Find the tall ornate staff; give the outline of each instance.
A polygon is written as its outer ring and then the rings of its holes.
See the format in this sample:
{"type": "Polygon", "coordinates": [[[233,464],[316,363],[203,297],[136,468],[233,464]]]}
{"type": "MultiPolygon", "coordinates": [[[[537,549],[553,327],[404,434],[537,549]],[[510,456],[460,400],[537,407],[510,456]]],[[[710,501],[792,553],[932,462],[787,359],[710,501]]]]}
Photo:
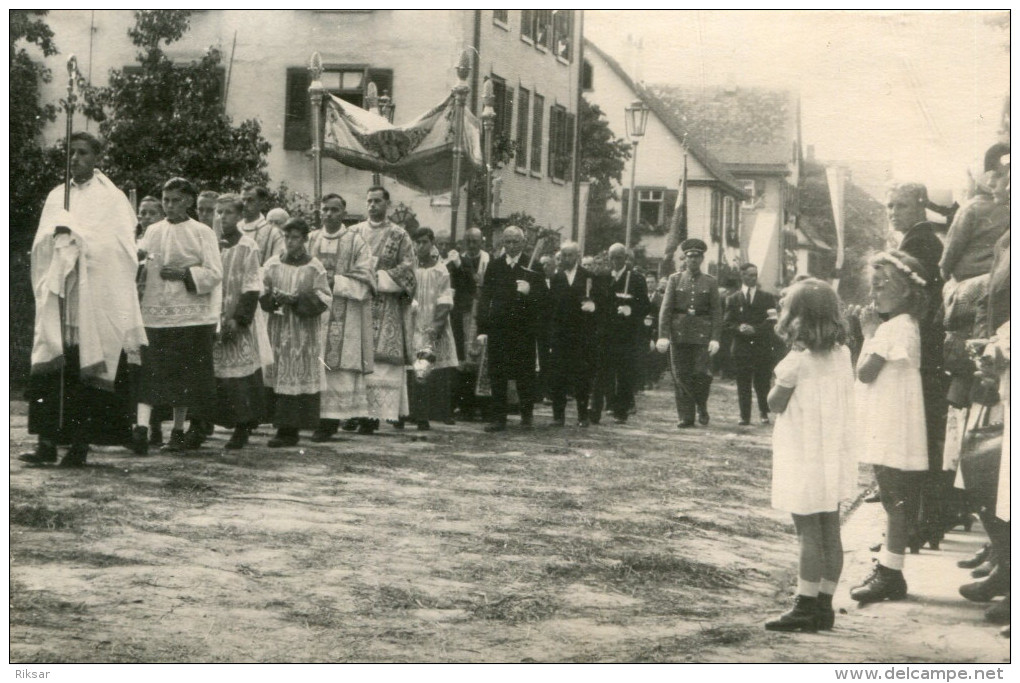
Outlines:
{"type": "MultiPolygon", "coordinates": [[[[72,152],[71,139],[73,132],[73,119],[77,96],[76,87],[76,81],[79,76],[76,57],[72,54],[67,61],[68,82],[67,87],[67,98],[65,103],[66,125],[65,148],[64,206],[65,211],[70,211],[70,194],[72,175],[72,152]]],[[[65,400],[65,371],[66,353],[60,367],[60,384],[58,410],[58,431],[62,431],[64,426],[65,400]]],[[[65,338],[65,298],[62,294],[58,301],[58,307],[60,322],[61,342],[63,345],[65,338]]]]}
{"type": "Polygon", "coordinates": [[[322,133],[323,129],[321,119],[324,88],[321,79],[323,68],[320,52],[314,52],[311,56],[308,69],[311,77],[311,82],[308,90],[311,102],[312,134],[313,182],[313,220],[316,227],[321,227],[320,220],[320,208],[322,197],[322,133]]]}
{"type": "Polygon", "coordinates": [[[454,123],[453,174],[452,178],[453,182],[451,196],[451,225],[450,236],[451,242],[455,241],[460,201],[461,167],[463,152],[464,118],[464,110],[467,96],[470,90],[467,80],[471,70],[471,62],[470,51],[464,50],[461,55],[456,71],[459,81],[452,91],[455,98],[454,123]]]}

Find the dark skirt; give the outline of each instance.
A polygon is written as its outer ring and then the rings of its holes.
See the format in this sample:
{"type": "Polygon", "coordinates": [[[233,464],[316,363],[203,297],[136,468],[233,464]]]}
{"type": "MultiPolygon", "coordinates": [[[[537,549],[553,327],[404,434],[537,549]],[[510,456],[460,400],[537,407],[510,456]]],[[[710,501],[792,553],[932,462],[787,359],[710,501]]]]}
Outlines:
{"type": "Polygon", "coordinates": [[[125,354],[121,353],[113,391],[106,391],[80,382],[79,347],[73,346],[65,350],[63,429],[60,428],[61,371],[30,376],[25,396],[29,404],[28,431],[60,444],[68,444],[76,441],[99,445],[122,445],[130,441],[130,430],[134,420],[135,406],[132,396],[131,372],[128,367],[125,354]]]}
{"type": "Polygon", "coordinates": [[[440,421],[446,421],[452,418],[452,389],[454,380],[457,376],[457,368],[444,368],[431,371],[425,383],[421,383],[416,380],[413,371],[408,372],[408,384],[410,411],[410,419],[416,422],[425,420],[440,421]]]}
{"type": "Polygon", "coordinates": [[[211,421],[218,425],[231,428],[241,425],[258,425],[263,421],[265,414],[265,395],[261,369],[250,375],[238,378],[216,378],[216,406],[211,415],[211,421]]]}
{"type": "Polygon", "coordinates": [[[273,423],[277,428],[294,429],[307,429],[312,430],[318,427],[320,411],[320,393],[295,395],[274,394],[272,402],[273,423]]]}
{"type": "Polygon", "coordinates": [[[215,335],[215,325],[204,325],[172,328],[146,328],[149,345],[142,350],[142,368],[139,401],[151,405],[165,405],[190,408],[197,414],[211,414],[214,408],[216,393],[212,351],[215,335]]]}

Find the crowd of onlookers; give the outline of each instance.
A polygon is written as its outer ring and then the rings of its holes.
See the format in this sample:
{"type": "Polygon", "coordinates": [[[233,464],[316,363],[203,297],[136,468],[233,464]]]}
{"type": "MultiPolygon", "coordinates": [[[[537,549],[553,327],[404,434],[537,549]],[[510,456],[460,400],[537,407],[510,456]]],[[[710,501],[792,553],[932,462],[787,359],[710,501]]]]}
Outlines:
{"type": "Polygon", "coordinates": [[[982,169],[974,174],[969,198],[944,224],[927,220],[933,206],[922,183],[894,184],[888,192],[887,207],[891,230],[889,247],[871,258],[871,303],[845,308],[829,285],[809,278],[796,281],[782,294],[777,331],[791,349],[777,367],[768,403],[779,414],[773,438],[773,505],[792,512],[802,550],[795,608],[765,624],[771,630],[812,630],[832,627],[832,595],[843,569],[838,514],[839,500],[853,491],[854,459],[873,465],[877,490],[866,500],[881,503],[887,516],[883,541],[871,549],[878,553],[872,572],[849,592],[861,604],[906,598],[905,556],[927,546],[937,551],[946,532],[961,525],[969,532],[977,513],[989,542],[976,557],[958,563],[978,580],[959,587],[963,598],[981,603],[1004,597],[986,610],[987,620],[1009,626],[1009,203],[1010,171],[1008,145],[998,144],[989,149],[982,169]]]}

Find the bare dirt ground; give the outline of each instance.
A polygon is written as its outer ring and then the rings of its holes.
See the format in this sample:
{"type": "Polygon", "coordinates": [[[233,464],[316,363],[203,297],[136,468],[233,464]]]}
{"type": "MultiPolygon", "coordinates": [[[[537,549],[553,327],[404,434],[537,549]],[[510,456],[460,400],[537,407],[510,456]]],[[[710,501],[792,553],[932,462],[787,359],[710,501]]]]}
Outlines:
{"type": "MultiPolygon", "coordinates": [[[[135,457],[115,447],[93,453],[86,471],[28,468],[14,458],[35,443],[25,432],[24,404],[12,403],[10,486],[10,660],[14,662],[813,662],[1008,661],[1010,647],[974,612],[967,616],[979,638],[954,639],[959,614],[931,612],[925,598],[839,614],[834,632],[814,635],[768,634],[761,621],[787,608],[795,573],[796,543],[787,515],[770,509],[769,427],[737,428],[733,384],[715,382],[710,427],[678,432],[670,393],[659,389],[639,396],[639,412],[627,426],[549,428],[548,408],[539,411],[536,430],[485,435],[478,424],[440,425],[426,434],[383,427],[382,434],[276,451],[263,448],[268,428],[245,452],[224,452],[222,431],[196,455],[135,457]]],[[[866,560],[848,555],[847,580],[858,579],[866,560]]]]}

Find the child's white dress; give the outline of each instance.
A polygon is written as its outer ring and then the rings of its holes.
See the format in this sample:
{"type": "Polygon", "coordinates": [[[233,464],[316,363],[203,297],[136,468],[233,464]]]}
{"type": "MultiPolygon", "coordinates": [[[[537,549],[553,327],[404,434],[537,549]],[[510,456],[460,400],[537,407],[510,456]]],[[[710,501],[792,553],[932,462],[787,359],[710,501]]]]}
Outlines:
{"type": "Polygon", "coordinates": [[[861,441],[861,461],[908,471],[928,470],[928,462],[925,418],[920,370],[920,335],[917,323],[909,314],[900,314],[880,325],[871,339],[865,340],[859,362],[863,363],[868,354],[877,354],[886,360],[875,381],[867,384],[858,381],[856,392],[859,437],[861,441]]]}
{"type": "Polygon", "coordinates": [[[856,492],[857,468],[854,441],[854,380],[850,351],[840,345],[827,352],[814,352],[807,350],[792,350],[775,368],[776,384],[794,390],[785,410],[776,417],[773,440],[772,506],[799,515],[836,511],[841,500],[851,497],[856,492]]]}

